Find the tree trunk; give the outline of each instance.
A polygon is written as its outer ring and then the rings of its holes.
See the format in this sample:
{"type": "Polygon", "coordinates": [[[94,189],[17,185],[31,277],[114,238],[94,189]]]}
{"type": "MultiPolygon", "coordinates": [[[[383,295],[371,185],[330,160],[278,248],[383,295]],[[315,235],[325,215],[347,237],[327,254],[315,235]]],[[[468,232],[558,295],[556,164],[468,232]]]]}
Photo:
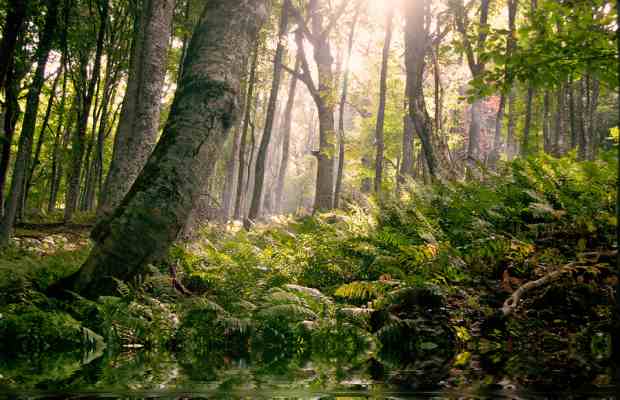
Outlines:
{"type": "Polygon", "coordinates": [[[585,81],[583,77],[579,82],[578,93],[576,100],[576,117],[578,140],[578,159],[582,161],[586,159],[587,153],[587,142],[585,122],[585,114],[584,99],[586,90],[585,85],[585,81]]]}
{"type": "Polygon", "coordinates": [[[334,194],[334,208],[339,208],[342,191],[342,189],[346,152],[346,137],[344,127],[344,120],[346,104],[348,95],[350,74],[350,64],[356,29],[359,18],[361,7],[361,2],[356,9],[350,31],[348,40],[347,57],[343,79],[342,91],[340,99],[339,110],[338,150],[338,166],[334,194]]]}
{"type": "Polygon", "coordinates": [[[285,107],[282,126],[282,149],[281,160],[277,179],[276,194],[276,206],[278,213],[283,211],[282,197],[283,199],[284,186],[287,173],[290,155],[290,143],[292,124],[292,113],[294,106],[296,95],[298,79],[296,75],[299,71],[300,67],[300,59],[297,55],[295,65],[295,74],[290,75],[290,86],[289,86],[287,102],[285,107]]]}
{"type": "Polygon", "coordinates": [[[255,87],[260,44],[257,40],[253,53],[253,58],[248,85],[247,96],[245,100],[245,108],[244,117],[239,154],[239,167],[237,179],[237,190],[235,198],[234,219],[239,220],[243,217],[244,211],[243,202],[245,193],[244,188],[246,169],[246,157],[247,141],[252,115],[252,105],[254,101],[254,93],[255,87]]]}
{"type": "Polygon", "coordinates": [[[407,94],[409,110],[408,111],[421,142],[429,172],[433,179],[437,177],[438,167],[432,141],[432,122],[427,110],[423,91],[424,83],[424,73],[426,66],[425,58],[429,47],[426,41],[428,34],[425,27],[425,13],[429,0],[414,2],[408,2],[405,11],[406,26],[405,31],[405,52],[407,76],[407,94]]]}
{"type": "MultiPolygon", "coordinates": [[[[101,0],[100,19],[100,25],[98,35],[93,69],[90,80],[84,90],[81,107],[79,114],[78,123],[72,139],[72,152],[70,168],[67,184],[64,219],[66,222],[71,220],[78,204],[80,189],[80,180],[82,172],[82,165],[84,154],[84,149],[87,126],[97,83],[100,73],[104,41],[107,29],[109,9],[109,0],[101,0]]],[[[81,76],[83,80],[87,80],[86,59],[87,54],[83,54],[80,61],[81,76]]]]}
{"type": "Polygon", "coordinates": [[[266,0],[212,0],[207,3],[190,43],[181,81],[162,137],[130,191],[111,216],[100,221],[93,231],[92,236],[96,243],[88,259],[78,272],[61,285],[91,298],[116,292],[116,284],[113,278],[128,281],[144,273],[144,268],[149,262],[165,253],[186,224],[188,216],[213,171],[228,133],[238,115],[239,91],[243,74],[243,63],[254,44],[259,27],[267,16],[266,0]]]}
{"type": "Polygon", "coordinates": [[[282,8],[278,37],[278,42],[274,59],[272,86],[268,102],[264,129],[259,148],[256,162],[254,186],[248,217],[249,221],[255,221],[260,217],[263,197],[263,188],[265,181],[267,158],[272,135],[282,74],[282,65],[284,53],[287,47],[288,23],[289,12],[288,3],[285,2],[282,8]]]}
{"type": "Polygon", "coordinates": [[[8,0],[7,13],[2,40],[0,44],[0,71],[0,90],[10,87],[11,84],[15,58],[15,52],[17,45],[18,39],[24,28],[27,16],[28,0],[8,0]]]}
{"type": "Polygon", "coordinates": [[[571,151],[577,147],[578,135],[577,119],[576,115],[575,94],[575,87],[574,81],[572,75],[569,79],[568,89],[569,103],[569,119],[570,123],[571,139],[570,145],[571,151]]]}
{"type": "Polygon", "coordinates": [[[374,189],[375,194],[379,199],[381,196],[381,188],[383,180],[383,173],[384,151],[385,146],[384,139],[384,132],[385,112],[387,92],[387,79],[392,30],[394,15],[394,8],[390,8],[388,12],[383,51],[380,78],[379,108],[378,109],[375,134],[376,148],[374,189]]]}
{"type": "Polygon", "coordinates": [[[553,154],[553,150],[552,145],[553,141],[551,135],[551,120],[550,116],[551,110],[550,97],[550,93],[547,89],[544,94],[543,107],[543,128],[544,152],[547,154],[553,154]]]}
{"type": "Polygon", "coordinates": [[[530,135],[532,122],[533,106],[533,101],[535,93],[534,87],[530,85],[527,90],[526,105],[526,112],[524,125],[523,136],[523,140],[521,152],[523,156],[528,156],[531,152],[531,140],[530,135]]]}
{"type": "Polygon", "coordinates": [[[28,94],[25,114],[19,141],[19,145],[12,177],[10,193],[0,225],[0,247],[7,244],[12,234],[17,211],[22,199],[29,160],[32,155],[32,148],[37,119],[40,93],[45,80],[45,70],[56,32],[59,0],[48,0],[45,26],[36,53],[37,67],[28,94]]]}
{"type": "Polygon", "coordinates": [[[555,122],[553,140],[553,154],[558,158],[563,152],[563,145],[562,141],[564,128],[564,118],[565,96],[565,86],[563,83],[558,89],[556,95],[556,99],[555,122]]]}
{"type": "Polygon", "coordinates": [[[116,135],[112,160],[100,202],[98,213],[100,217],[110,213],[118,206],[131,187],[136,178],[144,166],[156,143],[159,130],[162,92],[166,72],[168,45],[171,34],[172,19],[176,0],[145,0],[140,18],[132,53],[132,61],[127,90],[116,135]]]}

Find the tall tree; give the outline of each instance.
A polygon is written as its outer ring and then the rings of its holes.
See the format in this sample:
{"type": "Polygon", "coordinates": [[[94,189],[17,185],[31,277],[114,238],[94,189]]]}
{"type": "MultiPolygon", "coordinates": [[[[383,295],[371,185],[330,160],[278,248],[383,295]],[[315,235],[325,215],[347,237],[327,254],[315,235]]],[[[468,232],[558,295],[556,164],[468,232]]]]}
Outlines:
{"type": "Polygon", "coordinates": [[[342,90],[340,99],[339,110],[338,141],[338,165],[334,195],[334,208],[339,208],[342,189],[342,183],[343,179],[346,153],[346,138],[344,125],[345,109],[347,101],[349,87],[350,71],[351,58],[355,37],[356,29],[361,9],[362,2],[358,2],[350,29],[348,40],[347,55],[343,77],[342,90]]]}
{"type": "Polygon", "coordinates": [[[383,178],[384,148],[385,150],[384,135],[385,109],[386,105],[387,89],[387,79],[389,62],[390,48],[393,28],[394,8],[390,8],[386,20],[386,24],[384,45],[382,55],[382,59],[380,79],[379,106],[377,116],[375,134],[376,151],[374,189],[376,195],[380,198],[383,178]]]}
{"type": "Polygon", "coordinates": [[[257,156],[255,172],[255,181],[251,203],[247,220],[254,221],[260,216],[263,197],[263,188],[265,180],[267,158],[269,146],[271,140],[274,123],[282,73],[282,63],[285,52],[287,48],[288,23],[289,17],[289,3],[285,1],[282,7],[278,35],[278,42],[274,59],[272,85],[267,107],[264,129],[257,156]]]}
{"type": "Polygon", "coordinates": [[[37,66],[32,83],[28,91],[26,109],[19,141],[19,145],[12,177],[10,195],[5,207],[5,211],[0,226],[0,246],[6,245],[10,239],[15,221],[16,214],[24,193],[25,183],[29,162],[32,155],[33,140],[36,127],[40,93],[45,81],[45,71],[56,34],[56,30],[58,23],[58,9],[60,0],[48,0],[45,24],[36,53],[37,66]]]}
{"type": "Polygon", "coordinates": [[[430,0],[405,2],[405,18],[406,22],[405,31],[405,60],[407,75],[407,88],[408,112],[417,133],[420,138],[429,173],[434,179],[438,174],[438,165],[432,141],[433,134],[432,121],[427,109],[424,93],[424,75],[426,67],[426,59],[428,52],[432,47],[432,42],[440,37],[433,39],[430,32],[430,0]]]}
{"type": "MultiPolygon", "coordinates": [[[[308,4],[309,26],[306,24],[306,20],[298,9],[291,4],[289,6],[300,28],[296,32],[297,45],[301,59],[301,73],[297,76],[307,87],[316,105],[319,119],[319,149],[313,153],[318,160],[314,211],[325,211],[333,208],[334,201],[334,166],[335,144],[336,138],[334,117],[335,105],[333,92],[335,88],[335,74],[333,70],[334,61],[331,50],[330,35],[340,17],[344,13],[349,2],[346,0],[341,2],[340,6],[326,16],[325,10],[329,7],[322,7],[319,0],[309,0],[308,4]],[[319,77],[315,80],[306,54],[304,40],[308,41],[313,47],[313,57],[319,77]]],[[[292,69],[287,69],[293,73],[292,69]]],[[[290,0],[286,0],[290,4],[290,0]]]]}
{"type": "MultiPolygon", "coordinates": [[[[282,151],[277,180],[276,191],[276,207],[278,212],[282,212],[282,204],[285,181],[288,169],[290,154],[290,147],[292,123],[292,115],[296,97],[298,80],[296,74],[292,74],[290,77],[290,81],[287,101],[285,106],[281,128],[282,132],[282,151]]],[[[295,63],[295,71],[298,75],[300,67],[300,59],[297,55],[295,63]]]]}
{"type": "Polygon", "coordinates": [[[97,7],[100,21],[98,30],[93,68],[89,77],[87,68],[90,49],[80,49],[78,58],[80,107],[78,109],[78,121],[72,137],[72,148],[69,174],[67,180],[67,186],[65,200],[64,221],[70,221],[78,205],[80,189],[80,179],[82,175],[83,160],[85,151],[85,142],[90,113],[100,74],[104,43],[107,28],[109,20],[109,0],[98,0],[97,7]]]}
{"type": "Polygon", "coordinates": [[[260,42],[257,41],[254,48],[252,58],[252,62],[245,101],[244,100],[245,108],[244,117],[239,150],[239,161],[237,181],[237,188],[235,198],[234,219],[238,220],[242,218],[244,212],[243,205],[244,194],[245,194],[244,186],[246,171],[246,154],[248,135],[251,122],[253,105],[255,98],[254,92],[256,84],[257,67],[259,58],[260,42]]]}
{"type": "MultiPolygon", "coordinates": [[[[462,41],[468,65],[473,79],[479,79],[485,71],[485,61],[483,57],[483,51],[489,31],[488,19],[489,13],[490,0],[481,0],[479,14],[478,34],[473,44],[470,39],[470,22],[468,16],[468,10],[464,3],[464,0],[455,0],[453,4],[456,26],[461,36],[462,41]]],[[[468,152],[468,160],[473,161],[478,160],[479,156],[481,121],[481,115],[482,99],[477,96],[471,105],[470,112],[471,118],[469,131],[468,152]]]]}
{"type": "Polygon", "coordinates": [[[256,41],[257,31],[268,15],[266,0],[210,0],[206,5],[189,45],[182,76],[162,137],[131,189],[115,212],[99,222],[91,234],[96,243],[88,259],[78,272],[60,284],[89,297],[116,292],[115,278],[127,281],[145,272],[144,268],[149,262],[163,254],[176,239],[207,181],[211,176],[229,131],[237,118],[241,81],[243,74],[243,60],[247,58],[256,41]]]}
{"type": "Polygon", "coordinates": [[[127,90],[115,139],[112,161],[101,198],[98,211],[100,215],[111,213],[128,191],[145,164],[155,145],[159,130],[162,93],[167,63],[167,54],[170,38],[172,21],[176,0],[144,0],[137,24],[132,53],[132,58],[127,90]]]}

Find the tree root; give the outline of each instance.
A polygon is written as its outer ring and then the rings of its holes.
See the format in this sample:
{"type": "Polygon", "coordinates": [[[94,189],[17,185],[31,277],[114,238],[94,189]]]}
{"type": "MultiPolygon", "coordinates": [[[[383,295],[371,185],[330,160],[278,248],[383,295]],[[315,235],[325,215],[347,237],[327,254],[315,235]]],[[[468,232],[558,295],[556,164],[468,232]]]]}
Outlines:
{"type": "Polygon", "coordinates": [[[526,293],[551,283],[559,279],[565,274],[576,271],[574,268],[586,266],[582,264],[596,265],[599,262],[601,258],[612,258],[618,255],[618,251],[611,251],[609,252],[592,252],[579,254],[577,257],[583,261],[570,263],[548,274],[537,280],[528,282],[518,288],[504,303],[502,308],[502,312],[505,317],[512,315],[517,308],[521,299],[526,293]]]}

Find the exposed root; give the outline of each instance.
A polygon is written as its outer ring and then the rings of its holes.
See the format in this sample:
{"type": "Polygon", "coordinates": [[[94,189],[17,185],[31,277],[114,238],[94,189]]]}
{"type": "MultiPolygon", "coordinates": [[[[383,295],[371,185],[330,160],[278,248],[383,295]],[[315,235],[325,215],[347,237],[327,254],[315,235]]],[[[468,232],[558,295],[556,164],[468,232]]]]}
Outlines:
{"type": "Polygon", "coordinates": [[[525,294],[533,290],[549,284],[559,279],[565,274],[574,272],[577,267],[584,266],[581,264],[595,265],[604,259],[608,260],[618,256],[618,251],[610,251],[608,252],[592,252],[579,254],[577,258],[582,261],[570,263],[548,274],[537,280],[528,282],[518,288],[503,304],[502,311],[504,316],[508,316],[514,313],[518,306],[520,301],[525,294]]]}

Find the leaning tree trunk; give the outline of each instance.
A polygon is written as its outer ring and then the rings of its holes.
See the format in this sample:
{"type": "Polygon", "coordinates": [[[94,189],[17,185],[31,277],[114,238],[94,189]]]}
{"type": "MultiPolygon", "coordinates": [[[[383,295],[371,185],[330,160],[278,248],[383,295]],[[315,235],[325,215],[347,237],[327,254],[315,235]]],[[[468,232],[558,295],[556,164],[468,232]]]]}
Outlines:
{"type": "Polygon", "coordinates": [[[59,0],[49,0],[47,8],[46,21],[36,53],[37,66],[32,83],[28,92],[26,109],[19,141],[19,145],[12,177],[10,193],[0,225],[0,247],[7,244],[11,236],[18,208],[23,198],[29,162],[32,154],[33,141],[37,120],[40,93],[45,80],[45,70],[54,39],[57,23],[59,0]]]}
{"type": "Polygon", "coordinates": [[[260,216],[262,204],[268,151],[271,140],[275,117],[278,97],[282,74],[282,62],[287,43],[289,11],[286,1],[282,8],[276,52],[274,61],[272,85],[267,107],[265,124],[257,156],[255,172],[255,176],[254,187],[247,220],[254,221],[260,216]]]}
{"type": "Polygon", "coordinates": [[[167,63],[167,55],[171,33],[172,18],[176,0],[145,0],[133,48],[132,61],[127,92],[125,96],[121,117],[115,139],[113,155],[98,211],[99,216],[111,213],[121,202],[145,164],[155,145],[159,129],[161,101],[167,63]]]}
{"type": "Polygon", "coordinates": [[[377,116],[375,133],[376,149],[374,189],[375,194],[379,199],[381,196],[381,188],[383,180],[383,173],[384,151],[385,147],[384,138],[384,132],[385,112],[387,92],[387,80],[389,57],[392,34],[392,30],[394,15],[394,10],[392,7],[388,13],[384,44],[382,56],[382,61],[380,77],[380,82],[379,105],[377,116]]]}
{"type": "Polygon", "coordinates": [[[99,222],[91,234],[96,243],[88,259],[78,272],[61,284],[91,298],[115,292],[116,284],[114,278],[128,281],[144,273],[147,264],[165,253],[186,224],[189,213],[200,196],[202,189],[212,174],[229,131],[237,119],[243,63],[253,47],[260,26],[267,16],[267,0],[209,0],[190,42],[181,80],[162,137],[130,191],[112,214],[99,222]]]}

